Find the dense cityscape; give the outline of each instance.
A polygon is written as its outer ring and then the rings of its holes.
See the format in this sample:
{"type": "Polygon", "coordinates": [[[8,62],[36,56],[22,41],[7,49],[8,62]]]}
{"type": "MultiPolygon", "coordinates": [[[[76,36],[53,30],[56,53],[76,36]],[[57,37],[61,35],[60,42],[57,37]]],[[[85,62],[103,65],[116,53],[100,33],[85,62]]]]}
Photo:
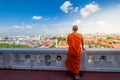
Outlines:
{"type": "MultiPolygon", "coordinates": [[[[53,35],[55,36],[49,35],[41,35],[25,36],[1,36],[0,39],[0,47],[3,48],[67,48],[68,46],[66,40],[66,38],[68,34],[67,32],[65,35],[53,35]]],[[[109,34],[101,33],[97,33],[95,34],[83,34],[84,40],[84,47],[87,48],[120,48],[120,35],[119,33],[115,34],[109,34]]]]}

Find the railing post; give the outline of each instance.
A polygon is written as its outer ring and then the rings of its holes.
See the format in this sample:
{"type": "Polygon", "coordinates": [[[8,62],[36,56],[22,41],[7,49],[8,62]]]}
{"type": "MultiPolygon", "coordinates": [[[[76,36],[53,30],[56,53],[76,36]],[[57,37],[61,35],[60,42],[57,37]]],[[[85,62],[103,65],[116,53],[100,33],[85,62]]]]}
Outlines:
{"type": "Polygon", "coordinates": [[[12,62],[11,57],[11,53],[9,52],[3,52],[3,64],[4,68],[11,68],[12,66],[12,65],[11,62],[12,64],[11,60],[12,62]]]}
{"type": "Polygon", "coordinates": [[[80,70],[83,71],[85,70],[85,57],[86,51],[82,51],[81,54],[80,58],[81,56],[80,60],[81,58],[80,62],[81,60],[80,65],[80,70]]]}

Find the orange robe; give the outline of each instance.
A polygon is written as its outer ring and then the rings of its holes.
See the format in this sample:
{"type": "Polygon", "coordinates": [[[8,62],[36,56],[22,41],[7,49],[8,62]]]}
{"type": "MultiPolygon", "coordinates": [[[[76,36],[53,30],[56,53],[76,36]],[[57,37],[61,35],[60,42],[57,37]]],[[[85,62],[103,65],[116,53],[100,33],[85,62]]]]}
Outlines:
{"type": "Polygon", "coordinates": [[[67,42],[69,46],[67,55],[66,62],[65,61],[66,66],[70,72],[73,72],[74,74],[78,74],[80,70],[80,56],[81,50],[82,40],[82,36],[79,35],[73,32],[74,33],[69,34],[67,38],[67,42]]]}

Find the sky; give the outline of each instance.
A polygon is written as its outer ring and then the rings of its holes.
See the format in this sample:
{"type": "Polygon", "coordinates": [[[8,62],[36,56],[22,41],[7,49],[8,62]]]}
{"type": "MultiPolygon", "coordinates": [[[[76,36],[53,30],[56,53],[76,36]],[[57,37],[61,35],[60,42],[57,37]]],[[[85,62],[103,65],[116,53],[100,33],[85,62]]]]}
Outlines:
{"type": "Polygon", "coordinates": [[[103,33],[120,33],[120,0],[0,0],[0,36],[4,36],[19,35],[17,36],[26,35],[32,35],[55,34],[63,34],[69,31],[71,31],[73,25],[78,25],[79,27],[79,32],[82,33],[98,33],[96,32],[103,33]]]}

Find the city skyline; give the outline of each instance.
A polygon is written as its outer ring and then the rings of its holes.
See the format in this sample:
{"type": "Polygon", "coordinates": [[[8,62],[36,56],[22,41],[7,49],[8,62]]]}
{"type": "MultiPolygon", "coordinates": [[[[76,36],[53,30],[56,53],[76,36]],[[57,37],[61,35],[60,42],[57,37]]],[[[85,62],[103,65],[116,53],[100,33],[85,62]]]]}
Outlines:
{"type": "Polygon", "coordinates": [[[51,0],[53,1],[45,0],[37,0],[39,1],[31,0],[22,0],[10,0],[12,1],[6,0],[0,0],[0,35],[7,35],[5,36],[14,35],[25,35],[44,34],[61,34],[66,32],[67,31],[71,31],[72,26],[73,24],[77,24],[79,27],[79,32],[84,33],[97,33],[95,32],[104,33],[119,33],[120,27],[119,20],[120,22],[120,16],[119,18],[120,10],[120,1],[118,0],[74,0],[51,0]]]}

